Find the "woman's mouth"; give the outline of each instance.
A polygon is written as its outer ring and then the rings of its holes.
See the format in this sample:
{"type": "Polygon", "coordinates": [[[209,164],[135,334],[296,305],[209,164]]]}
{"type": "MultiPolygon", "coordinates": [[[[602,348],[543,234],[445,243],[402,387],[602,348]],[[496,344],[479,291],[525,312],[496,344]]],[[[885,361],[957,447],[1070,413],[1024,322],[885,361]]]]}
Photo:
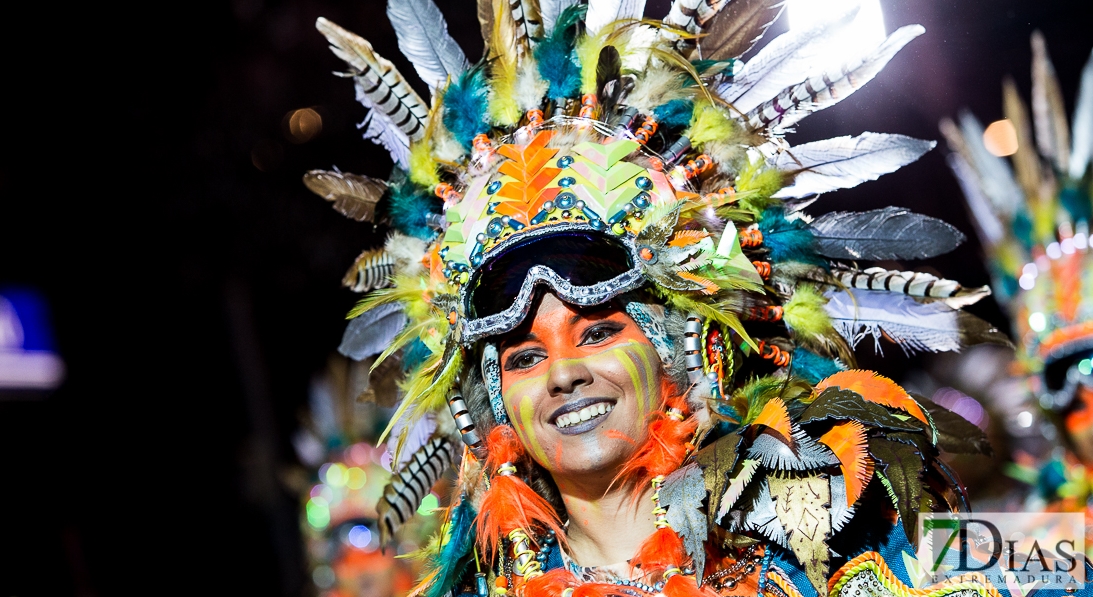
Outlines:
{"type": "Polygon", "coordinates": [[[613,400],[592,398],[579,400],[561,407],[554,413],[553,422],[560,432],[567,435],[583,433],[599,425],[613,409],[615,405],[613,400]]]}

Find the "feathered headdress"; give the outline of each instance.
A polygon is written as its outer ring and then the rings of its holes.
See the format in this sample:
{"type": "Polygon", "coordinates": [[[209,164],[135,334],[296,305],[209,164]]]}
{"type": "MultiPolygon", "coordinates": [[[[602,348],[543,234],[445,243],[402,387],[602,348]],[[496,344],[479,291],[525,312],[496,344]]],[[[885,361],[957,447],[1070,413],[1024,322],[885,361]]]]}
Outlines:
{"type": "MultiPolygon", "coordinates": [[[[909,164],[934,146],[934,142],[872,132],[791,146],[785,137],[802,118],[844,100],[876,75],[900,49],[924,31],[918,24],[902,27],[871,49],[824,69],[814,58],[846,25],[847,18],[778,36],[746,62],[740,60],[783,10],[775,0],[676,1],[663,21],[645,20],[642,0],[481,0],[477,8],[487,49],[482,61],[469,65],[432,0],[391,0],[388,11],[402,50],[433,93],[426,103],[368,42],[321,17],[316,25],[347,65],[366,115],[363,136],[388,148],[397,168],[387,181],[323,170],[308,173],[311,189],[338,205],[367,204],[393,227],[385,245],[362,253],[345,284],[366,294],[351,314],[342,350],[357,357],[401,355],[406,374],[389,442],[398,462],[417,463],[420,476],[388,488],[384,520],[389,533],[403,522],[441,472],[429,455],[462,439],[467,448],[459,461],[462,498],[453,501],[448,528],[466,529],[467,516],[495,486],[517,476],[507,467],[521,450],[493,425],[505,420],[490,337],[512,330],[527,315],[536,286],[546,286],[571,304],[596,304],[642,290],[670,314],[664,317],[632,300],[626,309],[658,349],[667,371],[689,389],[685,409],[702,414],[698,428],[663,425],[665,435],[688,433],[727,439],[698,459],[711,495],[710,520],[736,532],[757,532],[798,553],[827,552],[825,533],[810,542],[774,515],[773,498],[800,489],[798,481],[766,481],[765,470],[813,471],[839,465],[844,472],[826,490],[833,503],[829,532],[843,528],[866,485],[875,483],[896,502],[910,531],[920,500],[949,505],[941,471],[922,469],[948,435],[935,428],[933,410],[886,379],[853,369],[853,348],[866,337],[893,342],[906,352],[956,350],[974,342],[1006,342],[992,326],[960,309],[989,293],[923,273],[859,266],[873,261],[924,259],[949,251],[964,240],[960,232],[942,221],[895,207],[811,217],[803,209],[824,193],[857,185],[909,164]],[[752,503],[747,517],[724,516],[744,502],[752,503]]],[[[433,556],[438,566],[421,589],[434,597],[451,588],[454,565],[465,565],[470,542],[452,533],[433,556]]],[[[641,469],[664,481],[665,503],[701,474],[693,467],[664,479],[676,457],[643,452],[641,469]]],[[[828,557],[803,557],[812,583],[825,594],[828,557]]],[[[700,540],[688,534],[684,543],[702,575],[700,540]]]]}
{"type": "Polygon", "coordinates": [[[1043,36],[1038,31],[1032,35],[1032,112],[1019,94],[1012,78],[1003,84],[1003,108],[1006,119],[996,124],[988,143],[983,125],[969,112],[962,112],[957,122],[947,119],[940,124],[951,151],[947,160],[960,183],[985,251],[997,299],[1010,314],[1014,337],[1018,339],[1018,373],[1028,376],[1031,392],[1049,412],[1067,409],[1082,375],[1093,385],[1089,360],[1093,353],[1093,253],[1090,249],[1090,226],[1093,216],[1093,56],[1085,66],[1071,124],[1067,120],[1065,105],[1043,36]]]}

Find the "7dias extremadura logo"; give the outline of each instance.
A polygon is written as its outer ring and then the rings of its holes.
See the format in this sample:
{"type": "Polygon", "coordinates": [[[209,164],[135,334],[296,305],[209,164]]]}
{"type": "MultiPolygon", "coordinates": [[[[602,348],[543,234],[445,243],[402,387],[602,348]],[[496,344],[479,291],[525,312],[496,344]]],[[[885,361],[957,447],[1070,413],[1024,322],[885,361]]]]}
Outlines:
{"type": "Polygon", "coordinates": [[[1085,521],[1082,513],[1006,513],[939,513],[919,514],[918,526],[917,570],[910,571],[918,587],[941,582],[958,582],[967,575],[983,575],[995,586],[1007,587],[1013,595],[1030,595],[1039,590],[1062,590],[1066,594],[1076,594],[1085,588],[1085,521]]]}

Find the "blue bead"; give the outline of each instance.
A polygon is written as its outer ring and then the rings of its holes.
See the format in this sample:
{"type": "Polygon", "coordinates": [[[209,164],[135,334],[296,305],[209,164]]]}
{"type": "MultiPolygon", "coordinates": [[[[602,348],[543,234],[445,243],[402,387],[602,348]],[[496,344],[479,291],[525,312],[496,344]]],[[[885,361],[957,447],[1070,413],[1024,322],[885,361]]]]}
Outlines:
{"type": "Polygon", "coordinates": [[[557,161],[557,166],[560,168],[566,168],[570,166],[573,162],[573,158],[570,156],[564,156],[557,161]]]}
{"type": "Polygon", "coordinates": [[[558,184],[562,187],[567,188],[571,186],[577,181],[572,177],[565,177],[560,179],[558,184]]]}
{"type": "Polygon", "coordinates": [[[652,186],[652,182],[650,178],[643,176],[636,178],[635,183],[637,187],[644,190],[648,190],[652,186]]]}
{"type": "Polygon", "coordinates": [[[491,195],[495,193],[500,189],[502,185],[501,181],[497,180],[490,183],[487,188],[487,193],[491,195]]]}
{"type": "Polygon", "coordinates": [[[526,227],[522,223],[514,219],[510,219],[508,222],[508,226],[512,228],[514,231],[518,231],[526,227]]]}
{"type": "Polygon", "coordinates": [[[488,204],[487,213],[491,215],[495,213],[495,208],[501,203],[497,202],[492,202],[488,204]]]}
{"type": "Polygon", "coordinates": [[[609,218],[607,222],[609,225],[613,225],[623,220],[629,214],[625,209],[621,209],[609,218]]]}
{"type": "Polygon", "coordinates": [[[578,198],[573,193],[567,192],[563,192],[558,195],[555,200],[556,206],[561,209],[568,209],[574,206],[578,198]]]}
{"type": "Polygon", "coordinates": [[[492,238],[496,238],[500,235],[504,228],[504,226],[500,218],[493,218],[487,226],[486,231],[487,236],[492,238]]]}
{"type": "Polygon", "coordinates": [[[602,220],[598,218],[590,219],[589,224],[591,227],[597,230],[602,230],[605,226],[602,220]]]}
{"type": "Polygon", "coordinates": [[[650,204],[650,195],[645,192],[641,192],[632,200],[633,204],[637,207],[641,209],[647,208],[650,204]]]}

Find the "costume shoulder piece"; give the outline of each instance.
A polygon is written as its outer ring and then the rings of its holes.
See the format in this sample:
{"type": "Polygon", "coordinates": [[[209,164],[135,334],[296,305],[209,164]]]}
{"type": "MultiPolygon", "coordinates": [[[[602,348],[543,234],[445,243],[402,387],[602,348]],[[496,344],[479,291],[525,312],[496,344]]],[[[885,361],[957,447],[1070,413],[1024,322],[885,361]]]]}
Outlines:
{"type": "Polygon", "coordinates": [[[426,102],[366,40],[323,18],[318,23],[368,111],[361,125],[366,138],[389,149],[395,168],[387,180],[333,170],[309,171],[304,182],[349,217],[387,223],[392,231],[383,247],[367,247],[347,275],[345,285],[365,295],[352,313],[340,350],[356,359],[400,357],[406,375],[388,434],[396,472],[381,504],[384,532],[394,533],[451,464],[460,472],[444,530],[426,554],[434,566],[417,593],[437,597],[451,591],[498,592],[489,586],[464,588],[459,578],[475,561],[472,524],[491,471],[483,472],[489,428],[508,421],[501,401],[495,336],[511,331],[527,317],[536,288],[544,286],[572,305],[594,305],[618,298],[652,343],[669,378],[688,390],[686,409],[696,422],[691,457],[663,482],[666,523],[681,534],[701,585],[705,546],[764,541],[778,557],[763,565],[771,594],[803,586],[806,594],[858,590],[866,573],[887,587],[894,565],[880,547],[892,543],[861,529],[909,529],[919,508],[960,509],[959,487],[937,458],[938,450],[983,451],[982,435],[969,423],[873,373],[856,369],[854,349],[864,340],[892,342],[905,352],[954,351],[979,342],[1008,343],[997,329],[962,309],[990,292],[920,272],[870,267],[871,262],[920,260],[950,251],[965,237],[946,222],[892,206],[811,217],[805,209],[825,193],[858,185],[904,166],[934,147],[934,142],[874,131],[791,146],[787,136],[804,117],[844,100],[877,75],[895,54],[925,30],[916,24],[900,28],[870,49],[846,53],[833,66],[815,59],[848,26],[852,13],[805,31],[789,30],[742,59],[783,10],[774,0],[675,1],[664,20],[645,19],[643,1],[481,0],[477,6],[487,50],[481,62],[469,64],[432,0],[390,1],[388,11],[401,49],[432,93],[426,102]]]}

